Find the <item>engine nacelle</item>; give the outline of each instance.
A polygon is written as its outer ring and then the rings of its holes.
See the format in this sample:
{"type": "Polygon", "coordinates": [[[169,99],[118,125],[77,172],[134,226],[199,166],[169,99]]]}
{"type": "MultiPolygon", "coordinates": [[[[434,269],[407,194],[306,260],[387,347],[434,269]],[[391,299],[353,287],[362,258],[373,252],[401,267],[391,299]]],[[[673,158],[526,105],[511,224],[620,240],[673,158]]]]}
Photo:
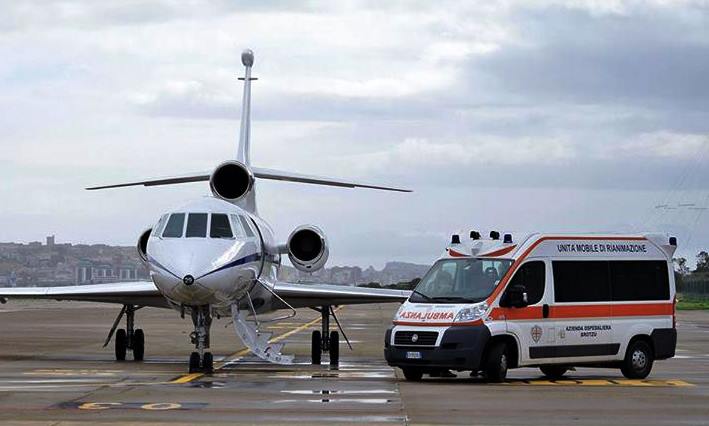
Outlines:
{"type": "Polygon", "coordinates": [[[295,229],[289,236],[286,247],[289,258],[294,267],[299,270],[305,272],[313,272],[323,268],[328,259],[329,253],[327,240],[321,229],[311,225],[304,225],[295,229]]]}
{"type": "Polygon", "coordinates": [[[139,237],[136,247],[140,258],[144,262],[148,262],[147,249],[148,241],[150,236],[152,232],[152,228],[149,228],[143,232],[139,237]]]}
{"type": "Polygon", "coordinates": [[[252,189],[255,179],[252,171],[245,165],[237,161],[228,161],[221,164],[212,172],[209,182],[212,193],[217,197],[231,202],[236,201],[242,198],[252,189]]]}

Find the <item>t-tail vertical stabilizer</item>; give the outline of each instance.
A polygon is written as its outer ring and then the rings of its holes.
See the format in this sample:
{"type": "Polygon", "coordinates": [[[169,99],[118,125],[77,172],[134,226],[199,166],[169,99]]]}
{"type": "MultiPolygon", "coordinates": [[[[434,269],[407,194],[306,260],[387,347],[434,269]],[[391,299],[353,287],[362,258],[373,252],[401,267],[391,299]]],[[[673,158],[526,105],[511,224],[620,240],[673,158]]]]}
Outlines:
{"type": "Polygon", "coordinates": [[[238,161],[246,165],[250,165],[250,121],[251,99],[251,81],[257,79],[251,77],[251,72],[254,61],[254,54],[252,50],[247,49],[242,52],[241,58],[242,63],[245,67],[245,75],[239,79],[244,81],[244,87],[242,103],[242,107],[241,124],[237,157],[238,161]]]}

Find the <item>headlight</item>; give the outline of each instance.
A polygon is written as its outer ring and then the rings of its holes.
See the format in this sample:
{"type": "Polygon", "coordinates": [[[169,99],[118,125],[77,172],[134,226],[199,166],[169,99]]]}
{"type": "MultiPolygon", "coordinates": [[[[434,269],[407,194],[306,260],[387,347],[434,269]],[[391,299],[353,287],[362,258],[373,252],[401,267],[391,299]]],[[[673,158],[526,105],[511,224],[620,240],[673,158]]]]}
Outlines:
{"type": "Polygon", "coordinates": [[[453,322],[468,322],[477,320],[483,318],[486,313],[488,309],[488,304],[484,302],[483,303],[477,304],[471,307],[462,309],[458,312],[453,322]]]}

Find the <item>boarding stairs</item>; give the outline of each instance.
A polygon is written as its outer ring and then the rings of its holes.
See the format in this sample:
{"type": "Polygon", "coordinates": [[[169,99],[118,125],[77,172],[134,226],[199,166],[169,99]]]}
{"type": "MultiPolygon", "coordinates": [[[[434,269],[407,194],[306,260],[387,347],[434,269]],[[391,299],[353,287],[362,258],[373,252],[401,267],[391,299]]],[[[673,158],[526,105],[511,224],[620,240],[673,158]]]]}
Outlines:
{"type": "Polygon", "coordinates": [[[269,342],[273,333],[259,331],[259,322],[247,320],[250,311],[244,310],[240,310],[237,304],[233,304],[231,308],[233,323],[236,333],[249,350],[261,359],[272,363],[281,364],[293,364],[294,355],[285,355],[280,352],[284,345],[283,343],[273,343],[269,342]]]}

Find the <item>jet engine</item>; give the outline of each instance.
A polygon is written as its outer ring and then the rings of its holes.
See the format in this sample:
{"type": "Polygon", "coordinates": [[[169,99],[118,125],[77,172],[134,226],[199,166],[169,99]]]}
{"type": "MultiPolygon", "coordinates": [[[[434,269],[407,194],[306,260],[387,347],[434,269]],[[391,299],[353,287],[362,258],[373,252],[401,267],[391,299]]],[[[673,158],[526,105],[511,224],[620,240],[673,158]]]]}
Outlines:
{"type": "Polygon", "coordinates": [[[215,196],[228,201],[235,201],[240,199],[252,189],[255,178],[251,170],[245,165],[237,161],[228,161],[219,165],[211,174],[209,182],[211,191],[215,196]]]}
{"type": "Polygon", "coordinates": [[[327,240],[321,229],[311,225],[304,225],[295,229],[289,236],[286,247],[289,258],[294,267],[299,270],[305,272],[313,272],[322,268],[325,264],[329,256],[329,252],[327,240]]]}
{"type": "Polygon", "coordinates": [[[136,247],[140,258],[144,262],[148,261],[147,253],[147,249],[148,241],[152,231],[152,228],[149,228],[143,232],[139,237],[136,247]]]}

